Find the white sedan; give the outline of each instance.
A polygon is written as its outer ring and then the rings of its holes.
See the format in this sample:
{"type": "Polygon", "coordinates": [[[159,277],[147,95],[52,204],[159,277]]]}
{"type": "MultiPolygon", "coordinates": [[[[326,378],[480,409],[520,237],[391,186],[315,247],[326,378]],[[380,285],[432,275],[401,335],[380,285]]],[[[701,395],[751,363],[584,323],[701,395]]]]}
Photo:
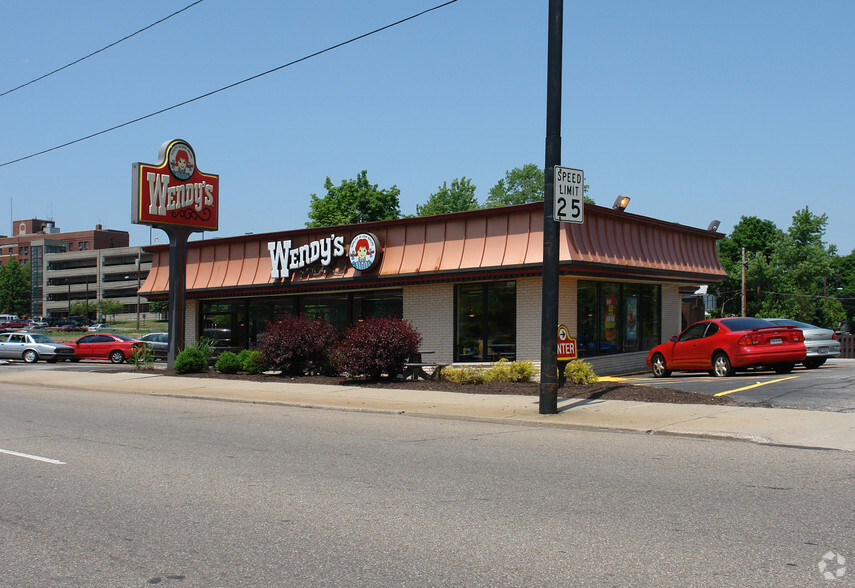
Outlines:
{"type": "Polygon", "coordinates": [[[111,326],[107,324],[103,324],[99,323],[100,324],[94,324],[88,327],[88,331],[92,332],[115,331],[116,329],[111,326]]]}
{"type": "Polygon", "coordinates": [[[22,359],[28,363],[33,363],[41,359],[51,363],[64,359],[72,360],[75,356],[74,348],[54,342],[51,338],[43,334],[35,333],[5,333],[0,336],[0,358],[7,359],[22,359]]]}

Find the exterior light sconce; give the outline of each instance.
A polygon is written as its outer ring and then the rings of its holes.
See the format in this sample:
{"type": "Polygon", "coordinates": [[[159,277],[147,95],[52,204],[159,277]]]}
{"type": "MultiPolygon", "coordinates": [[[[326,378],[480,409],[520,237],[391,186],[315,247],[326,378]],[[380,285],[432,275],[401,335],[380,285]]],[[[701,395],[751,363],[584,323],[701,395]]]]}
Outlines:
{"type": "Polygon", "coordinates": [[[619,195],[615,201],[613,205],[613,209],[620,211],[624,211],[628,204],[630,200],[628,196],[619,195]]]}
{"type": "Polygon", "coordinates": [[[720,221],[718,220],[713,220],[709,225],[707,229],[708,231],[712,231],[713,232],[717,231],[720,225],[720,221]]]}

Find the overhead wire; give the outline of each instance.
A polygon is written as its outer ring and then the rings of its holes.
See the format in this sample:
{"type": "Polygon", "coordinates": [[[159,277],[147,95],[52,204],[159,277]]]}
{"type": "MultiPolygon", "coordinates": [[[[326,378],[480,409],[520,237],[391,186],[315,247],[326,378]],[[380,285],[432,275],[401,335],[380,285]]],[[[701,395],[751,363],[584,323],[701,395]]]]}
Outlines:
{"type": "Polygon", "coordinates": [[[0,167],[4,167],[79,143],[84,141],[159,115],[211,96],[273,73],[302,62],[376,34],[457,2],[459,0],[448,0],[448,1],[414,14],[402,19],[336,44],[276,67],[195,97],[137,118],[45,150],[5,162],[0,163],[0,167]]]}
{"type": "Polygon", "coordinates": [[[196,1],[173,13],[141,29],[91,53],[43,75],[9,90],[0,93],[0,97],[4,96],[28,86],[90,58],[135,36],[199,4],[205,0],[196,0],[196,1]]]}

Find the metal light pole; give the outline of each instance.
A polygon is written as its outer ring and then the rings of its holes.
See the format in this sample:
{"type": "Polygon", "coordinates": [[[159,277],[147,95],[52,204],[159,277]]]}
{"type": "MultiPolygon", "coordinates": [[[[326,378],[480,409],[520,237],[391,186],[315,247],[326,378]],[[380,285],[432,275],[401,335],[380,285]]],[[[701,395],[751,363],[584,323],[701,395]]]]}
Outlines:
{"type": "Polygon", "coordinates": [[[561,163],[561,106],[563,19],[563,0],[549,0],[547,79],[547,106],[545,162],[543,254],[542,279],[541,357],[541,378],[539,404],[539,414],[557,414],[558,367],[557,361],[558,299],[559,255],[558,222],[554,220],[554,168],[561,163]]]}

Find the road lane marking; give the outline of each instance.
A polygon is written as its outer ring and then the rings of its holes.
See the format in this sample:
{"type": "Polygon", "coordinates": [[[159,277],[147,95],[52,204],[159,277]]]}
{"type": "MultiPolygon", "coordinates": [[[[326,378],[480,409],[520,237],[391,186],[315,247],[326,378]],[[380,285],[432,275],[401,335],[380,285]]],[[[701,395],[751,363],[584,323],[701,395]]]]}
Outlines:
{"type": "Polygon", "coordinates": [[[733,393],[750,389],[769,384],[776,383],[799,377],[797,376],[788,376],[790,377],[781,378],[773,380],[769,380],[764,382],[758,382],[752,385],[746,386],[732,390],[722,392],[714,394],[715,397],[727,395],[733,393]]]}
{"type": "Polygon", "coordinates": [[[66,465],[66,463],[61,461],[49,458],[27,454],[13,451],[9,450],[0,449],[0,453],[11,455],[44,462],[59,465],[66,465]]]}

